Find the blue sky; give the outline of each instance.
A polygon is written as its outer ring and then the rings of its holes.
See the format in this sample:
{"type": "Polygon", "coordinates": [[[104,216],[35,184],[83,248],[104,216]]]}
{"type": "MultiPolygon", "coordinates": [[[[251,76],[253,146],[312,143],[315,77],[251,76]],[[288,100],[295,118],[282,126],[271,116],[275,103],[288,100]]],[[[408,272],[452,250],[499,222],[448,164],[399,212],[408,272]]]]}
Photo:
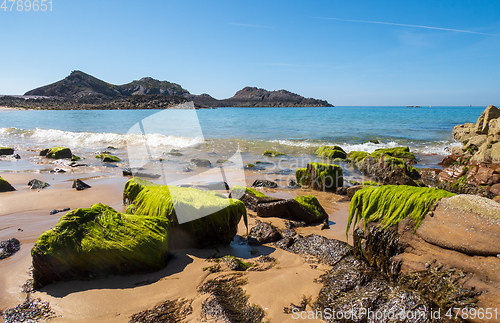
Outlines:
{"type": "Polygon", "coordinates": [[[53,12],[11,12],[0,9],[0,62],[0,94],[21,94],[33,88],[62,79],[73,70],[81,70],[113,84],[122,84],[147,76],[178,83],[194,94],[208,93],[217,98],[227,98],[245,86],[256,86],[271,90],[286,89],[308,97],[325,99],[336,105],[479,105],[500,104],[498,80],[500,76],[500,1],[425,1],[189,1],[73,1],[53,0],[53,12]]]}

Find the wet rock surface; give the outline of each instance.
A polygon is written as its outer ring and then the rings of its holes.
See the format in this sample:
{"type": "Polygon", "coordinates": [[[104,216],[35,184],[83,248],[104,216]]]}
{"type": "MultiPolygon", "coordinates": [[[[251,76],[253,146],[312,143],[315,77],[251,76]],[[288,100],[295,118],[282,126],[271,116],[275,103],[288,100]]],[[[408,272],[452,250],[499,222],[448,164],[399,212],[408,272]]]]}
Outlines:
{"type": "Polygon", "coordinates": [[[42,189],[47,187],[51,185],[50,184],[46,182],[41,181],[37,179],[34,179],[28,182],[28,186],[30,186],[30,189],[34,190],[35,189],[42,189]]]}
{"type": "Polygon", "coordinates": [[[75,179],[73,183],[72,188],[74,188],[78,191],[84,190],[88,188],[90,188],[92,187],[79,179],[75,179]]]}
{"type": "Polygon", "coordinates": [[[277,188],[278,186],[279,185],[275,182],[267,180],[255,180],[252,185],[252,187],[260,187],[273,188],[277,188]]]}
{"type": "Polygon", "coordinates": [[[251,245],[258,245],[268,243],[275,242],[283,238],[281,234],[277,228],[270,223],[262,222],[257,220],[257,224],[249,230],[248,243],[251,245]]]}
{"type": "Polygon", "coordinates": [[[3,259],[7,258],[11,256],[20,250],[20,241],[15,238],[11,238],[11,239],[0,241],[0,260],[3,259]]]}

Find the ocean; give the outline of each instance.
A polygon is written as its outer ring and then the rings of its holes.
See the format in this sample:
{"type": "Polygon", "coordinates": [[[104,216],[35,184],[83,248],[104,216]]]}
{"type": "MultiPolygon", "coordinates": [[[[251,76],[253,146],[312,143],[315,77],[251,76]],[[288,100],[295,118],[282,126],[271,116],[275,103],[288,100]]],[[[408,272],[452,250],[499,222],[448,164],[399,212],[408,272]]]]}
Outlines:
{"type": "MultiPolygon", "coordinates": [[[[0,146],[10,146],[19,151],[36,151],[43,148],[58,146],[69,146],[74,153],[85,158],[92,164],[99,163],[91,157],[97,152],[117,148],[112,152],[133,165],[146,159],[166,163],[171,162],[174,168],[181,172],[192,157],[209,157],[213,164],[218,159],[230,158],[237,150],[242,153],[244,163],[256,161],[266,149],[277,150],[286,154],[283,160],[293,158],[298,165],[314,157],[314,151],[322,145],[340,145],[346,152],[357,150],[371,152],[378,148],[401,146],[408,146],[418,156],[420,168],[436,164],[438,159],[447,154],[449,146],[460,145],[452,139],[452,130],[455,125],[467,122],[475,122],[486,107],[363,107],[293,108],[226,108],[195,110],[70,110],[60,111],[38,110],[0,110],[0,146]],[[168,154],[173,149],[179,150],[183,157],[174,157],[168,154]]],[[[0,169],[11,171],[29,169],[31,165],[39,164],[39,159],[32,153],[29,164],[0,163],[0,169]]]]}

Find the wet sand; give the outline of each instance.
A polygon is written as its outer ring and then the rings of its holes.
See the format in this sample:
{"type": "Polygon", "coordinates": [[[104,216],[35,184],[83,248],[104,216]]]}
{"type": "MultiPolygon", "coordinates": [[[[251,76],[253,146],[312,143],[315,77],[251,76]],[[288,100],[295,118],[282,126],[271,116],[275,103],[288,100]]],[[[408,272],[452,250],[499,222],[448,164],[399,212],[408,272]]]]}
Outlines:
{"type": "MultiPolygon", "coordinates": [[[[276,322],[293,322],[292,315],[283,313],[283,308],[291,303],[300,304],[303,296],[316,298],[322,285],[313,281],[329,268],[325,265],[313,266],[299,256],[267,245],[257,247],[233,243],[229,246],[216,249],[173,249],[174,257],[165,269],[149,274],[111,277],[97,280],[60,282],[49,285],[36,292],[32,296],[49,302],[57,316],[52,322],[128,322],[131,315],[152,307],[165,300],[181,298],[192,299],[193,313],[187,317],[187,321],[200,322],[201,304],[208,297],[196,291],[204,282],[224,273],[210,273],[202,269],[212,264],[206,259],[213,256],[233,255],[252,262],[262,255],[269,255],[277,259],[277,265],[266,271],[248,271],[243,274],[249,283],[241,287],[250,295],[249,302],[259,305],[265,310],[266,318],[276,322]]],[[[77,173],[55,174],[26,172],[20,173],[1,173],[2,177],[9,181],[18,191],[2,193],[0,197],[0,241],[15,237],[21,241],[21,250],[9,258],[0,261],[0,309],[4,310],[17,305],[25,299],[26,294],[21,291],[21,285],[28,279],[31,262],[30,250],[41,233],[54,226],[64,213],[49,215],[51,209],[88,207],[96,203],[103,203],[123,212],[122,193],[124,183],[130,178],[119,176],[118,170],[107,173],[77,173]],[[43,190],[30,191],[26,183],[34,178],[49,182],[51,186],[43,190]],[[70,187],[74,178],[81,178],[93,188],[78,192],[70,187]]],[[[298,233],[304,235],[314,233],[345,241],[345,231],[349,203],[337,201],[341,198],[333,194],[301,189],[280,189],[260,189],[270,196],[287,198],[302,195],[315,195],[330,216],[330,229],[321,230],[320,225],[296,229],[298,233]]],[[[284,229],[284,220],[277,218],[259,219],[271,223],[284,229]]],[[[246,180],[248,186],[259,177],[258,173],[248,173],[246,180]]],[[[246,234],[246,228],[241,220],[236,241],[246,234]]],[[[254,213],[249,210],[249,228],[254,225],[256,218],[254,213]]]]}

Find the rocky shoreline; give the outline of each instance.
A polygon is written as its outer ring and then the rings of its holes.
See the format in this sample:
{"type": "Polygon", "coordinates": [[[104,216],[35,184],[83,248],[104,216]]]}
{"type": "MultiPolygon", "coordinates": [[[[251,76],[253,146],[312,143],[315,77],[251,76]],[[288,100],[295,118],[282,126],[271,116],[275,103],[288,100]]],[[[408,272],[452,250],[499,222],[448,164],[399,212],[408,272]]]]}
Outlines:
{"type": "MultiPolygon", "coordinates": [[[[283,199],[283,188],[268,180],[255,181],[254,185],[198,185],[194,187],[169,186],[127,173],[117,195],[123,194],[123,204],[109,206],[94,198],[89,206],[75,208],[63,215],[53,227],[39,236],[31,247],[34,294],[42,299],[26,298],[37,304],[42,314],[32,320],[61,315],[66,315],[51,310],[46,300],[58,302],[54,292],[58,286],[93,286],[113,278],[115,282],[136,281],[138,276],[157,277],[134,283],[128,288],[139,293],[139,286],[161,286],[169,291],[168,297],[162,293],[126,312],[128,317],[107,317],[108,321],[153,322],[168,322],[208,320],[228,322],[252,322],[305,320],[333,322],[497,322],[500,293],[500,207],[496,185],[500,185],[500,159],[496,161],[498,109],[490,105],[475,124],[456,126],[452,135],[463,143],[441,162],[444,168],[418,168],[418,161],[407,147],[378,149],[371,153],[353,151],[348,154],[339,146],[323,147],[315,152],[324,162],[312,162],[295,170],[295,188],[287,188],[297,196],[283,199]],[[345,180],[344,170],[336,163],[348,162],[371,180],[360,183],[345,180]],[[272,309],[265,305],[272,298],[279,299],[282,309],[272,309]],[[346,234],[343,240],[327,237],[334,229],[346,234]],[[188,243],[189,249],[175,249],[177,245],[188,243]],[[333,219],[332,206],[340,210],[333,219]],[[196,264],[193,271],[187,270],[191,263],[196,264]],[[176,284],[175,279],[181,280],[184,285],[176,284]]],[[[73,160],[74,156],[68,147],[53,147],[39,152],[43,158],[73,160]]],[[[32,306],[22,305],[2,311],[6,322],[23,320],[21,313],[32,306]]],[[[12,197],[19,193],[17,185],[0,178],[0,194],[12,197]]],[[[0,147],[0,154],[10,156],[16,152],[9,147],[0,147]]],[[[13,248],[2,262],[18,257],[13,248]]],[[[40,191],[49,186],[30,181],[40,191]]],[[[100,189],[92,183],[92,188],[81,193],[100,189]]],[[[280,156],[280,152],[269,152],[273,156],[280,156]]],[[[18,247],[12,239],[9,244],[18,247]]]]}

